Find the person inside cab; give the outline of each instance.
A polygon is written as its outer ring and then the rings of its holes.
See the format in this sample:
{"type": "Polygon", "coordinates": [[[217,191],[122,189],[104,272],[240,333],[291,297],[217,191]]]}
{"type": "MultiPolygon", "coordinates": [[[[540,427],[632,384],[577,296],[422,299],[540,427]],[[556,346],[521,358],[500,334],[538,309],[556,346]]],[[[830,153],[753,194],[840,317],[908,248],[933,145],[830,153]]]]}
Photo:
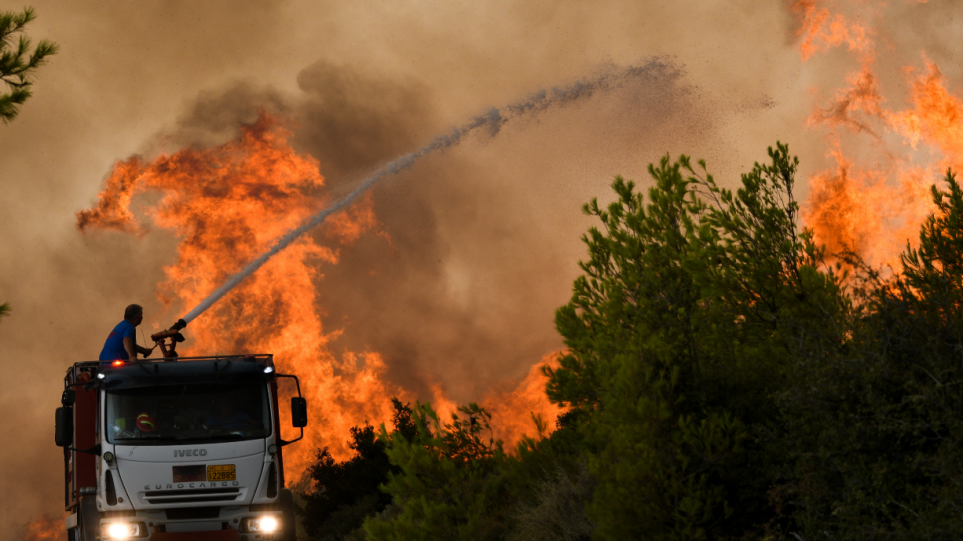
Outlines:
{"type": "Polygon", "coordinates": [[[143,320],[143,308],[136,304],[131,304],[125,309],[124,320],[117,324],[110,333],[100,354],[99,360],[103,363],[107,363],[118,360],[128,361],[137,359],[137,354],[141,352],[146,358],[153,350],[136,345],[136,328],[143,320]]]}

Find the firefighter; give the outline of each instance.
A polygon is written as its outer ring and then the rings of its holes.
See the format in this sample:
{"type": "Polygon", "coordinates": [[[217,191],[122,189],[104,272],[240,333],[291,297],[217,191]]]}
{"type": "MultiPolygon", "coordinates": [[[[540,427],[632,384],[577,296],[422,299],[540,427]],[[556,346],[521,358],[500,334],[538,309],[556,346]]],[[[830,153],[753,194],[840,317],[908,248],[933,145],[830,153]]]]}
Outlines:
{"type": "Polygon", "coordinates": [[[110,333],[100,354],[99,360],[103,363],[107,363],[118,360],[128,361],[137,359],[137,353],[142,353],[146,358],[153,350],[136,345],[136,328],[143,320],[143,308],[136,304],[131,304],[125,309],[124,320],[117,324],[110,333]]]}

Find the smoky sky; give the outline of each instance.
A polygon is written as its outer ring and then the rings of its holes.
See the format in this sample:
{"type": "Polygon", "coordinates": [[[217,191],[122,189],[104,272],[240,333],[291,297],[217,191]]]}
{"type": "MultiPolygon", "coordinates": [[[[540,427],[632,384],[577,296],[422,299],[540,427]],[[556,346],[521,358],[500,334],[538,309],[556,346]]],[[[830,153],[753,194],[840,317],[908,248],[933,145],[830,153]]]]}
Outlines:
{"type": "MultiPolygon", "coordinates": [[[[610,202],[609,184],[616,173],[648,186],[646,166],[667,153],[705,158],[721,183],[730,186],[779,138],[801,156],[805,173],[826,167],[824,136],[804,125],[818,94],[831,94],[852,64],[844,50],[807,64],[799,60],[788,3],[744,0],[660,4],[614,0],[563,3],[544,0],[473,2],[253,2],[148,0],[127,4],[45,0],[32,3],[39,14],[28,34],[58,42],[62,51],[39,71],[33,96],[14,123],[0,127],[0,210],[0,301],[11,302],[14,314],[0,323],[0,355],[6,368],[0,429],[9,445],[0,456],[0,482],[11,489],[0,515],[6,525],[62,512],[62,454],[53,444],[53,417],[68,364],[96,357],[106,334],[132,301],[146,306],[145,333],[174,321],[156,297],[164,266],[173,261],[177,239],[155,227],[140,238],[112,232],[81,235],[73,225],[76,211],[90,206],[115,160],[222,143],[264,109],[290,120],[295,149],[317,159],[332,195],[344,194],[379,166],[484,111],[616,66],[636,65],[656,56],[668,59],[680,75],[623,86],[504,126],[496,136],[475,135],[377,186],[370,194],[380,228],[348,246],[336,245],[321,227],[313,238],[338,250],[340,263],[321,268],[317,284],[326,333],[342,329],[333,352],[374,350],[385,356],[389,379],[419,394],[438,384],[457,402],[479,399],[493,388],[511,387],[537,360],[563,345],[552,325],[554,310],[567,301],[585,249],[579,238],[592,223],[579,208],[594,196],[610,202]]],[[[903,3],[889,11],[888,43],[903,44],[886,62],[917,62],[921,48],[958,84],[953,58],[959,47],[958,19],[949,2],[932,0],[923,7],[903,3]]],[[[141,216],[157,194],[137,198],[132,209],[141,216]]],[[[18,539],[15,530],[4,530],[0,539],[18,539]]]]}
{"type": "MultiPolygon", "coordinates": [[[[647,131],[666,130],[673,122],[690,141],[702,138],[712,129],[713,118],[697,100],[697,91],[684,81],[683,68],[659,58],[643,59],[638,67],[599,66],[592,77],[527,94],[503,109],[494,120],[488,114],[466,124],[482,126],[478,133],[469,128],[455,146],[375,185],[370,194],[379,224],[378,231],[348,246],[337,246],[340,263],[323,267],[317,286],[325,332],[339,331],[334,347],[345,352],[376,351],[385,358],[391,381],[424,397],[435,383],[460,402],[475,400],[527,372],[532,363],[563,345],[551,325],[554,308],[563,303],[568,290],[563,285],[575,260],[564,257],[579,231],[562,232],[574,220],[547,216],[536,219],[522,208],[513,211],[511,187],[492,174],[492,164],[476,159],[477,152],[534,138],[538,154],[554,155],[540,146],[536,132],[555,122],[578,122],[581,141],[591,126],[645,126],[647,131]]],[[[375,168],[446,134],[430,89],[415,79],[393,79],[326,62],[317,62],[297,74],[299,92],[285,96],[273,89],[237,84],[199,97],[171,130],[157,137],[164,146],[201,145],[217,141],[264,110],[292,120],[296,149],[316,158],[335,197],[353,188],[375,168]]],[[[537,175],[527,180],[526,190],[540,191],[543,198],[557,197],[557,179],[537,175]]],[[[332,244],[323,225],[310,234],[321,244],[332,244]]],[[[644,144],[638,136],[630,136],[619,152],[644,144]]],[[[612,153],[611,141],[596,152],[612,153]]],[[[570,212],[578,221],[578,204],[570,212]]]]}

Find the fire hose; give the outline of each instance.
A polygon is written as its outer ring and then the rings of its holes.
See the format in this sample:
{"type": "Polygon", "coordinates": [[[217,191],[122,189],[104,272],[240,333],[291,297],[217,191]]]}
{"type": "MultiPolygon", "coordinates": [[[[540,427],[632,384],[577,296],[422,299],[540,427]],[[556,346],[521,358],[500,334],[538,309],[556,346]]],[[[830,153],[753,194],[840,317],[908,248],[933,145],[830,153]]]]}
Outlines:
{"type": "Polygon", "coordinates": [[[176,359],[178,355],[176,351],[176,344],[185,340],[184,336],[179,332],[187,326],[187,322],[183,319],[178,319],[170,329],[156,333],[151,335],[151,339],[155,342],[155,347],[160,346],[164,359],[176,359]]]}

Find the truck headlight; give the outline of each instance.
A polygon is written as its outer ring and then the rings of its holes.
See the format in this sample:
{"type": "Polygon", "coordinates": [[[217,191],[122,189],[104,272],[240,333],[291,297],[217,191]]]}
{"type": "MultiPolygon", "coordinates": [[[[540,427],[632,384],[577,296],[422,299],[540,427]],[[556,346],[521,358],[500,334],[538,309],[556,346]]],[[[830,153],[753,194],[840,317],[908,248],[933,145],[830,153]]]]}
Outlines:
{"type": "Polygon", "coordinates": [[[102,525],[101,539],[118,539],[118,540],[142,537],[146,537],[147,533],[146,524],[142,523],[120,522],[115,522],[102,525]]]}
{"type": "Polygon", "coordinates": [[[263,533],[271,533],[279,531],[282,525],[278,517],[270,516],[262,516],[260,517],[250,517],[242,519],[239,526],[239,532],[246,533],[256,532],[263,533]]]}

